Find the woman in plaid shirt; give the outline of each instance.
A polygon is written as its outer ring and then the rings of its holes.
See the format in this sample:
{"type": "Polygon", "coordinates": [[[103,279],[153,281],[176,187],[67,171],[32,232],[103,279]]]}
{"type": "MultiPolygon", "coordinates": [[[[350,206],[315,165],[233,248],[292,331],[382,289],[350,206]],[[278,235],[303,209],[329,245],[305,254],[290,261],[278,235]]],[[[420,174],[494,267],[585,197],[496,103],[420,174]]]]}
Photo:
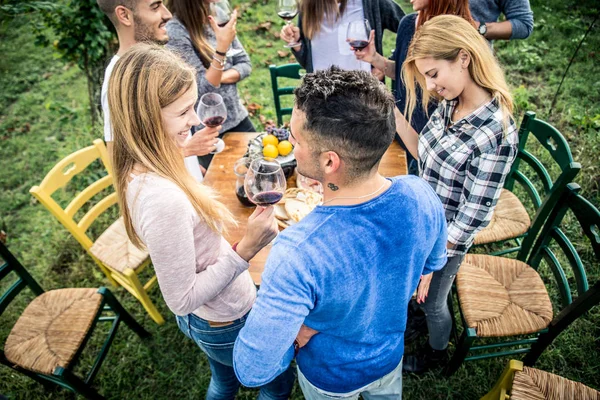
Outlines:
{"type": "Polygon", "coordinates": [[[433,18],[416,31],[403,66],[403,77],[407,92],[405,115],[411,116],[416,105],[417,91],[422,91],[423,106],[425,110],[433,97],[440,103],[419,136],[407,127],[407,122],[397,118],[398,130],[409,151],[418,159],[420,176],[431,184],[443,203],[448,223],[448,261],[443,269],[422,278],[418,291],[418,300],[425,312],[430,344],[416,354],[405,356],[404,367],[406,371],[419,373],[445,362],[452,321],[447,305],[447,299],[452,283],[464,256],[472,244],[476,233],[489,223],[506,177],[516,156],[518,144],[517,131],[512,117],[513,103],[503,72],[485,40],[470,23],[458,16],[444,15],[433,18]]]}

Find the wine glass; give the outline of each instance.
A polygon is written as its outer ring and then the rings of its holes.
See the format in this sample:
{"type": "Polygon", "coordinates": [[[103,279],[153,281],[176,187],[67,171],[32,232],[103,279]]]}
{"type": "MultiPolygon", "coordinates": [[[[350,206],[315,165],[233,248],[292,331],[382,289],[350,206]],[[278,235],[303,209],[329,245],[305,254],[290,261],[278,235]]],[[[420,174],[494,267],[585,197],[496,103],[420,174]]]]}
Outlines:
{"type": "MultiPolygon", "coordinates": [[[[286,25],[290,25],[293,18],[295,18],[298,13],[298,6],[296,0],[279,0],[278,15],[280,17],[286,21],[286,25]]],[[[291,48],[299,45],[301,43],[295,42],[291,42],[283,46],[287,48],[291,48]]]]}
{"type": "Polygon", "coordinates": [[[256,205],[264,207],[275,204],[281,200],[284,194],[286,187],[286,179],[282,168],[279,162],[275,158],[260,157],[252,160],[245,177],[244,188],[249,200],[256,205]]]}
{"type": "MultiPolygon", "coordinates": [[[[216,127],[223,124],[227,118],[227,109],[221,96],[217,93],[205,93],[200,100],[197,109],[197,114],[202,122],[203,125],[209,127],[216,127]]],[[[215,154],[221,152],[224,148],[224,144],[223,140],[219,138],[216,145],[217,149],[210,154],[215,154]]]]}
{"type": "MultiPolygon", "coordinates": [[[[219,27],[223,27],[228,23],[231,18],[232,11],[230,6],[228,0],[219,0],[217,1],[211,1],[209,6],[211,14],[219,27]]],[[[226,54],[227,57],[232,57],[239,54],[243,50],[239,49],[234,49],[230,46],[226,54]]]]}
{"type": "Polygon", "coordinates": [[[368,20],[364,19],[365,20],[359,20],[351,21],[348,26],[346,36],[350,46],[351,46],[355,49],[360,50],[368,46],[370,36],[371,28],[368,20]]]}

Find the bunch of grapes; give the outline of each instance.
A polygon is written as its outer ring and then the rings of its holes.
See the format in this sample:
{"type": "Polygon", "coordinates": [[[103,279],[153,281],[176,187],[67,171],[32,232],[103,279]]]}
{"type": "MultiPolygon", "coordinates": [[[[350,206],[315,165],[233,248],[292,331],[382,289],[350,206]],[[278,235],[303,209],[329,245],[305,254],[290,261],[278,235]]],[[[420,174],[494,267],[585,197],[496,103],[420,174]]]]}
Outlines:
{"type": "Polygon", "coordinates": [[[278,129],[275,125],[271,125],[266,127],[266,130],[267,134],[271,134],[277,137],[279,141],[288,140],[289,138],[289,133],[288,129],[284,127],[278,129]]]}

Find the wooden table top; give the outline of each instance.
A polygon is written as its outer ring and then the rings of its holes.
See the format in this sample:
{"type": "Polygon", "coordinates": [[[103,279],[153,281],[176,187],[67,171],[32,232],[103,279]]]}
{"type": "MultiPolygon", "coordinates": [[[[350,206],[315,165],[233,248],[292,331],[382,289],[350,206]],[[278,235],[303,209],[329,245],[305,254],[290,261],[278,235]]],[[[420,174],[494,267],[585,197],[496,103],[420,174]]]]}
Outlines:
{"type": "MultiPolygon", "coordinates": [[[[205,176],[204,183],[218,191],[225,206],[233,213],[239,224],[238,228],[230,227],[226,238],[230,243],[239,242],[246,231],[247,218],[253,213],[254,207],[245,207],[238,200],[235,193],[236,176],[233,171],[233,164],[247,152],[247,143],[259,133],[252,133],[227,133],[223,138],[225,145],[225,149],[214,156],[205,176]]],[[[395,140],[384,155],[378,169],[382,175],[388,177],[407,174],[406,156],[404,151],[395,140]]],[[[255,284],[260,285],[262,272],[271,246],[266,246],[250,262],[249,271],[255,284]]]]}

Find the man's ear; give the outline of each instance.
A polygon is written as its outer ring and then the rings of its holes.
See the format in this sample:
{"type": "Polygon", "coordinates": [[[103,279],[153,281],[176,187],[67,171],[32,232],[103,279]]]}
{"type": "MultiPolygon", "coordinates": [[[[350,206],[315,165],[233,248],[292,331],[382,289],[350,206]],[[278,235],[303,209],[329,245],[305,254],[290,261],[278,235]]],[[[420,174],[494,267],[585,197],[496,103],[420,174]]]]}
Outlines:
{"type": "Polygon", "coordinates": [[[340,171],[342,163],[341,159],[337,153],[333,151],[327,151],[320,154],[319,159],[319,163],[322,170],[326,175],[334,174],[340,171]]]}
{"type": "Polygon", "coordinates": [[[120,24],[124,26],[129,27],[133,25],[133,12],[129,9],[124,6],[120,5],[115,8],[115,16],[119,23],[120,24]]]}

